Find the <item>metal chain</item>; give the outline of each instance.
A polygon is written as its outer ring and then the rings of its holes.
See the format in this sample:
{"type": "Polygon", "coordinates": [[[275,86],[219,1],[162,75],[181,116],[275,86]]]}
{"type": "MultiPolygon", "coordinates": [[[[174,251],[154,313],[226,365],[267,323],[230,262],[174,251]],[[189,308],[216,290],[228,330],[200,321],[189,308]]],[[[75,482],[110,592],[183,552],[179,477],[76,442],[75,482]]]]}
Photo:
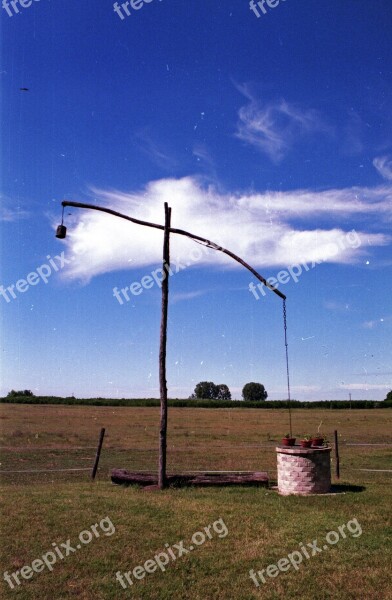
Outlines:
{"type": "Polygon", "coordinates": [[[290,385],[289,364],[288,351],[287,328],[287,319],[286,298],[283,301],[283,311],[284,333],[285,344],[286,366],[287,381],[288,399],[289,417],[290,431],[290,435],[292,438],[292,428],[291,405],[291,398],[290,385]]]}

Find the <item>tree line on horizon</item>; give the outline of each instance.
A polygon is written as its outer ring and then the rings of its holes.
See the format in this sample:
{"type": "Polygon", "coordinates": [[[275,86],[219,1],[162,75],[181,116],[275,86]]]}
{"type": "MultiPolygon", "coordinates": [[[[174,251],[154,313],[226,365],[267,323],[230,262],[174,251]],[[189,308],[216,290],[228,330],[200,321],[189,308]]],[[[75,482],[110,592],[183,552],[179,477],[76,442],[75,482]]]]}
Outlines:
{"type": "MultiPolygon", "coordinates": [[[[210,381],[202,381],[197,384],[193,393],[189,399],[212,400],[232,400],[231,393],[228,386],[225,384],[219,384],[217,385],[210,381]]],[[[250,382],[245,384],[242,390],[242,397],[245,402],[258,402],[267,400],[268,394],[263,384],[254,382],[250,382]]]]}
{"type": "MultiPolygon", "coordinates": [[[[138,398],[130,399],[125,398],[113,399],[100,397],[79,399],[74,396],[69,397],[49,396],[35,396],[31,390],[11,390],[6,397],[0,398],[0,403],[37,404],[53,404],[99,406],[127,406],[152,407],[159,406],[160,402],[159,398],[138,398]]],[[[246,399],[240,401],[229,398],[207,398],[196,397],[194,393],[189,399],[169,399],[169,406],[186,407],[196,406],[203,408],[240,408],[283,409],[288,408],[289,404],[288,400],[263,400],[257,401],[246,399]]],[[[317,408],[342,409],[392,408],[392,389],[383,401],[371,400],[325,400],[305,401],[291,400],[290,405],[293,409],[298,408],[304,408],[308,409],[317,408]]],[[[220,389],[221,395],[226,391],[217,385],[220,389]]]]}

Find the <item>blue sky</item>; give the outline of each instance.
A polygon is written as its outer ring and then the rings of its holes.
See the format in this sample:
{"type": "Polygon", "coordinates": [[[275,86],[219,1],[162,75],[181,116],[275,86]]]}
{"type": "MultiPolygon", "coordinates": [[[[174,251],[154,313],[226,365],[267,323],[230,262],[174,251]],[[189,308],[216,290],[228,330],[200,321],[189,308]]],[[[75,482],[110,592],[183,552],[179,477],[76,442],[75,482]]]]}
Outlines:
{"type": "MultiPolygon", "coordinates": [[[[161,266],[162,234],[92,211],[73,209],[64,212],[69,235],[63,243],[54,237],[63,199],[102,205],[139,218],[163,223],[163,202],[173,206],[172,226],[187,229],[233,250],[266,277],[280,278],[279,288],[287,296],[292,397],[304,400],[342,398],[383,399],[392,386],[391,309],[392,88],[391,69],[392,6],[389,0],[271,1],[257,17],[246,0],[152,0],[116,14],[111,1],[35,0],[17,13],[1,8],[2,50],[2,171],[1,191],[2,259],[0,304],[2,324],[1,395],[13,389],[30,389],[37,394],[119,397],[159,397],[158,363],[160,288],[150,274],[161,266]]],[[[251,274],[220,254],[173,236],[168,341],[168,384],[170,397],[188,397],[199,380],[227,383],[236,399],[247,381],[262,381],[271,399],[286,398],[282,303],[276,295],[248,287],[258,283],[251,274]]]]}

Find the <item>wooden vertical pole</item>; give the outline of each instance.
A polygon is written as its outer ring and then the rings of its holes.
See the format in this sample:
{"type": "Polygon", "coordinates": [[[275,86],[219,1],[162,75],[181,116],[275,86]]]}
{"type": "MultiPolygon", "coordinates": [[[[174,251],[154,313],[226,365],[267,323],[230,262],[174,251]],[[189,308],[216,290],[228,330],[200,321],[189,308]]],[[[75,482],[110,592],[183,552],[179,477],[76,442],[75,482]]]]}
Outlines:
{"type": "Polygon", "coordinates": [[[336,476],[338,480],[340,477],[340,461],[339,456],[338,437],[338,433],[336,429],[334,432],[335,451],[336,467],[336,476]]]}
{"type": "Polygon", "coordinates": [[[91,475],[92,480],[94,481],[97,471],[102,447],[105,433],[105,428],[102,428],[100,434],[95,460],[93,468],[91,475]]]}
{"type": "Polygon", "coordinates": [[[171,209],[165,201],[164,207],[165,209],[165,221],[163,251],[163,262],[162,301],[161,317],[160,340],[159,363],[160,399],[160,421],[159,444],[159,456],[158,485],[160,489],[164,489],[166,482],[166,460],[167,438],[167,395],[166,362],[167,329],[168,307],[169,285],[170,249],[170,241],[171,209]]]}

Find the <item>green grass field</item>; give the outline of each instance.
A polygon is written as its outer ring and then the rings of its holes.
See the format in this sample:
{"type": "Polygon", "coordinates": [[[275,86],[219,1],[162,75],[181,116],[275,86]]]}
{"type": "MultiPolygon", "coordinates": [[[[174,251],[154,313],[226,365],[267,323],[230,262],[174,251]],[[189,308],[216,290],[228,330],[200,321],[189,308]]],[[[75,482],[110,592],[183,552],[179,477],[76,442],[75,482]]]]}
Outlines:
{"type": "MultiPolygon", "coordinates": [[[[99,599],[135,598],[140,599],[250,600],[256,598],[391,599],[390,578],[392,563],[391,525],[392,473],[391,410],[293,410],[293,428],[296,435],[315,432],[322,420],[321,429],[332,439],[334,428],[339,432],[341,459],[340,494],[305,498],[279,496],[273,489],[260,488],[180,489],[150,492],[136,487],[125,488],[111,485],[109,474],[112,467],[156,470],[159,410],[154,408],[11,405],[1,405],[0,424],[2,500],[1,596],[5,598],[55,600],[64,598],[99,599]],[[182,540],[188,548],[193,534],[222,519],[229,532],[224,537],[214,534],[194,550],[139,580],[131,574],[133,585],[124,590],[115,577],[116,572],[128,572],[182,540]],[[116,529],[110,536],[101,531],[92,541],[53,565],[53,572],[45,568],[12,588],[3,579],[3,572],[12,573],[30,564],[69,539],[75,548],[79,534],[107,517],[116,529]],[[359,537],[348,535],[318,554],[283,572],[256,587],[249,575],[249,570],[262,571],[315,539],[322,546],[327,534],[356,518],[363,532],[359,537]],[[107,430],[97,481],[90,484],[89,475],[101,426],[107,430]],[[73,468],[84,471],[58,471],[73,468]]],[[[172,408],[169,413],[168,470],[267,470],[272,481],[276,477],[275,445],[288,428],[287,410],[191,409],[172,408]]]]}

